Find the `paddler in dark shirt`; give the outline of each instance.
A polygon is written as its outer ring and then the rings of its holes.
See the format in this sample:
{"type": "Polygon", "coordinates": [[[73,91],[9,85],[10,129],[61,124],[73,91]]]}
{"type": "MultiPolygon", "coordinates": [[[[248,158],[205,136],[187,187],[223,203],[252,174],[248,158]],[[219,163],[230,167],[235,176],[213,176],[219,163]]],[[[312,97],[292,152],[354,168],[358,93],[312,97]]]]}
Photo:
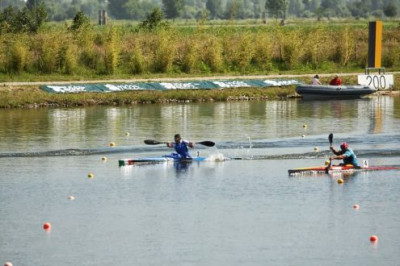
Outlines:
{"type": "Polygon", "coordinates": [[[337,156],[330,157],[330,159],[331,161],[336,159],[340,160],[343,159],[343,163],[339,164],[342,165],[346,165],[350,164],[356,167],[360,167],[360,165],[358,163],[357,158],[354,152],[350,149],[348,144],[345,142],[343,142],[340,146],[340,151],[337,150],[332,147],[330,147],[331,151],[337,156]]]}
{"type": "Polygon", "coordinates": [[[169,142],[167,143],[167,147],[175,149],[176,153],[171,154],[172,159],[173,158],[180,159],[192,158],[191,157],[189,153],[188,147],[193,148],[194,148],[194,142],[190,142],[186,140],[182,140],[180,134],[176,134],[174,137],[174,142],[169,142]]]}

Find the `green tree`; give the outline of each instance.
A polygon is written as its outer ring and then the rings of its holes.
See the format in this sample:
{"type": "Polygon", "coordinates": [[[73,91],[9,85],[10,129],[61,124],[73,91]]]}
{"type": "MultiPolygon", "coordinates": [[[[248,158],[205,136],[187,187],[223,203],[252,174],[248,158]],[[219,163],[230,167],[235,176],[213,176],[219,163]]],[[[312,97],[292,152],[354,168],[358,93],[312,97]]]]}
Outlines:
{"type": "Polygon", "coordinates": [[[239,11],[241,8],[241,2],[238,0],[231,0],[231,1],[227,3],[226,13],[225,18],[228,19],[238,19],[239,17],[239,11]]]}
{"type": "Polygon", "coordinates": [[[388,3],[384,8],[383,11],[385,15],[385,16],[390,17],[396,17],[397,15],[397,9],[396,5],[392,2],[388,3]]]}
{"type": "Polygon", "coordinates": [[[26,3],[26,7],[30,10],[31,10],[37,6],[38,3],[39,5],[39,0],[27,0],[26,3]]]}
{"type": "Polygon", "coordinates": [[[351,15],[354,17],[363,17],[367,18],[371,13],[372,7],[372,1],[370,0],[366,0],[358,2],[358,1],[348,3],[347,6],[350,11],[351,15]]]}
{"type": "Polygon", "coordinates": [[[288,10],[289,14],[292,14],[296,16],[300,16],[300,14],[304,9],[304,5],[302,1],[303,0],[291,0],[289,4],[288,10]]]}
{"type": "Polygon", "coordinates": [[[138,20],[142,20],[146,18],[146,14],[150,13],[154,7],[155,5],[149,1],[135,0],[127,0],[129,1],[125,4],[125,8],[127,11],[127,13],[131,19],[138,20]]]}
{"type": "Polygon", "coordinates": [[[169,24],[165,21],[163,21],[164,15],[162,10],[158,7],[157,7],[153,9],[152,13],[147,16],[147,18],[138,26],[142,29],[148,30],[150,31],[155,30],[159,28],[164,28],[169,26],[169,24]]]}
{"type": "Polygon", "coordinates": [[[252,0],[253,8],[253,17],[256,18],[261,18],[262,16],[263,7],[264,1],[258,0],[252,0]]]}
{"type": "Polygon", "coordinates": [[[78,11],[73,19],[73,21],[71,27],[68,29],[75,31],[80,29],[89,27],[90,25],[90,21],[89,17],[86,16],[82,11],[78,11]]]}
{"type": "Polygon", "coordinates": [[[10,6],[18,8],[21,8],[25,6],[25,1],[21,0],[0,0],[0,7],[1,11],[2,9],[10,6]]]}
{"type": "Polygon", "coordinates": [[[42,1],[32,9],[29,12],[24,9],[27,13],[26,15],[29,17],[28,20],[28,27],[30,32],[37,32],[39,29],[47,19],[48,16],[47,11],[46,5],[42,1]]]}
{"type": "Polygon", "coordinates": [[[346,4],[346,0],[322,0],[321,5],[321,7],[323,11],[325,16],[330,17],[334,16],[339,17],[349,16],[350,12],[347,5],[346,4]]]}
{"type": "Polygon", "coordinates": [[[182,10],[184,6],[184,0],[162,0],[163,8],[166,18],[169,18],[173,19],[179,17],[180,13],[182,10]]]}
{"type": "Polygon", "coordinates": [[[111,16],[117,19],[129,19],[129,16],[125,6],[128,1],[129,0],[109,0],[108,3],[108,9],[111,16]]]}
{"type": "Polygon", "coordinates": [[[215,18],[219,17],[221,10],[221,1],[219,0],[207,0],[206,4],[206,8],[210,13],[210,15],[211,19],[215,19],[215,18]]]}
{"type": "Polygon", "coordinates": [[[290,0],[266,0],[265,7],[273,17],[280,18],[284,19],[282,21],[284,22],[286,18],[286,14],[288,7],[288,1],[290,0]]]}

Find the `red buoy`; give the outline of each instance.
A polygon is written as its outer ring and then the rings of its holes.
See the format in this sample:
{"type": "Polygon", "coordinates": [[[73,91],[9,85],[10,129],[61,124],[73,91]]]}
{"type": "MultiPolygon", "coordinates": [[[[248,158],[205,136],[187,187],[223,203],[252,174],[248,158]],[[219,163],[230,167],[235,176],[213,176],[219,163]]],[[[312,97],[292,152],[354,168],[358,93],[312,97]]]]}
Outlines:
{"type": "Polygon", "coordinates": [[[51,224],[47,222],[43,224],[43,229],[46,230],[51,230],[51,224]]]}
{"type": "Polygon", "coordinates": [[[372,235],[370,238],[370,241],[373,242],[377,242],[379,239],[376,235],[372,235]]]}

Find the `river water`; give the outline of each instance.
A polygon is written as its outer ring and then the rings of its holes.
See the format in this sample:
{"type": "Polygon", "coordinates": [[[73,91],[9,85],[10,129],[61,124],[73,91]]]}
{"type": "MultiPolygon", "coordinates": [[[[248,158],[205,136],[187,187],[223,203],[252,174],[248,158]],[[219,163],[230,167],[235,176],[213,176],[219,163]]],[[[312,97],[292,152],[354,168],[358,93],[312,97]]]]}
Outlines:
{"type": "Polygon", "coordinates": [[[132,106],[128,107],[97,107],[68,109],[0,110],[0,264],[10,260],[14,265],[227,265],[398,265],[400,241],[400,170],[359,173],[350,176],[330,175],[306,175],[289,177],[287,171],[292,168],[322,165],[329,155],[328,133],[333,133],[335,146],[346,140],[362,160],[367,159],[370,165],[400,165],[400,97],[385,97],[358,100],[338,101],[303,101],[299,100],[132,106]],[[164,164],[118,167],[118,159],[163,155],[172,152],[163,145],[145,146],[143,139],[170,141],[175,133],[181,133],[184,138],[194,141],[213,140],[217,147],[208,148],[197,145],[191,153],[208,157],[208,161],[186,165],[164,164]],[[45,222],[52,223],[51,231],[42,230],[45,222]],[[378,235],[378,243],[370,243],[370,235],[378,235]],[[240,160],[218,161],[224,157],[244,158],[240,160]],[[336,181],[344,177],[343,185],[336,181]],[[357,210],[353,208],[354,203],[361,207],[357,210]],[[87,178],[92,172],[95,178],[87,178]]]}

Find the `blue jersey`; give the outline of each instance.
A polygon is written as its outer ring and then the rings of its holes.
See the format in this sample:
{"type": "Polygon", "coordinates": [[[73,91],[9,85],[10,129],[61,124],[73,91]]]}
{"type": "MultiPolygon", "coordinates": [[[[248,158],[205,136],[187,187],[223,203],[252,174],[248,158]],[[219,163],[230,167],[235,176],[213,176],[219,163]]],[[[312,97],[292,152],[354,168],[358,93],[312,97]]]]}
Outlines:
{"type": "Polygon", "coordinates": [[[355,166],[359,166],[356,155],[355,154],[351,149],[347,149],[342,155],[346,157],[343,160],[344,164],[351,164],[355,166]]]}
{"type": "Polygon", "coordinates": [[[188,147],[189,143],[188,141],[182,140],[180,143],[176,143],[176,142],[172,144],[180,159],[181,158],[191,158],[191,157],[189,153],[188,147]]]}

